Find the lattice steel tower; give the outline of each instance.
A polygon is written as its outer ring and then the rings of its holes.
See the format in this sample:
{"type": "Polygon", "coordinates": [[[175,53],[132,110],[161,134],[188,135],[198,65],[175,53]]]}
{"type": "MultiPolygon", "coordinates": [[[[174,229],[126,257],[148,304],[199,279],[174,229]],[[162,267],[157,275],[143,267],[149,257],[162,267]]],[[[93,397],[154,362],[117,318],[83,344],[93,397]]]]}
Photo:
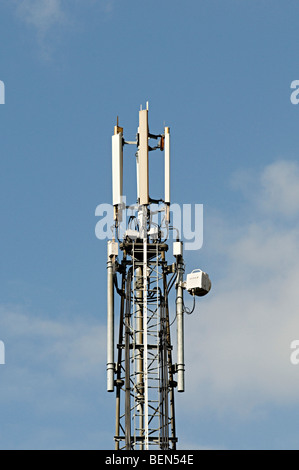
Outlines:
{"type": "Polygon", "coordinates": [[[114,213],[113,239],[108,242],[107,325],[107,390],[111,392],[116,391],[116,417],[115,450],[122,450],[176,449],[177,440],[175,418],[175,402],[174,391],[184,392],[184,290],[188,290],[193,296],[197,295],[202,296],[209,292],[211,285],[208,275],[202,272],[189,276],[189,287],[184,280],[183,246],[178,234],[173,244],[173,262],[169,265],[166,258],[169,246],[169,234],[173,228],[170,223],[170,132],[167,126],[162,134],[154,135],[148,131],[148,106],[139,112],[139,125],[135,142],[124,141],[123,128],[116,124],[112,141],[113,199],[114,213]],[[123,192],[123,149],[125,145],[133,145],[137,147],[136,158],[137,180],[137,204],[128,207],[123,192]],[[165,190],[163,199],[154,200],[149,197],[149,152],[157,149],[164,152],[164,170],[165,190]],[[173,364],[173,350],[170,331],[170,320],[168,298],[173,285],[177,289],[172,323],[176,322],[177,338],[177,361],[173,364]],[[114,324],[115,294],[119,295],[119,331],[116,341],[114,324]],[[156,140],[156,146],[150,146],[150,140],[156,140]]]}

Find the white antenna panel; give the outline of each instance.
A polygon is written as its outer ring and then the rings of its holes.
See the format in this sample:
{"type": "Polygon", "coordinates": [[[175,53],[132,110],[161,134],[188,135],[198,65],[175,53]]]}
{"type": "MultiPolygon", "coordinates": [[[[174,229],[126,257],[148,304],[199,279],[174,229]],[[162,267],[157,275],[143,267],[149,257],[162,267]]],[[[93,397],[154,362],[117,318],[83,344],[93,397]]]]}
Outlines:
{"type": "Polygon", "coordinates": [[[165,158],[165,201],[166,204],[170,204],[170,129],[169,127],[165,127],[165,140],[164,144],[165,158]]]}
{"type": "Polygon", "coordinates": [[[140,205],[149,205],[149,173],[148,150],[148,110],[143,110],[139,112],[139,138],[138,161],[138,183],[139,201],[140,205]]]}
{"type": "Polygon", "coordinates": [[[112,136],[112,171],[113,179],[112,183],[113,189],[113,204],[114,206],[118,205],[122,203],[123,189],[123,152],[122,137],[122,133],[118,133],[112,136]]]}

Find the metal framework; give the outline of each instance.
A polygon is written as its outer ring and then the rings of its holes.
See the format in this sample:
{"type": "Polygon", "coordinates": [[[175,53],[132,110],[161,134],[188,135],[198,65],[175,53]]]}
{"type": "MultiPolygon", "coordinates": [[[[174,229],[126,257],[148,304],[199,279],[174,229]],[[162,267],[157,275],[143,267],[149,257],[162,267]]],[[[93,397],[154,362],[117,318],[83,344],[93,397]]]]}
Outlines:
{"type": "Polygon", "coordinates": [[[174,388],[176,384],[173,379],[172,347],[171,343],[168,304],[168,289],[167,278],[168,268],[165,256],[168,246],[164,243],[157,242],[153,243],[136,241],[120,244],[123,255],[122,263],[119,268],[122,273],[122,285],[120,309],[120,319],[118,349],[116,372],[116,449],[138,449],[142,450],[154,447],[161,449],[176,448],[175,414],[174,403],[174,388]],[[123,395],[123,403],[120,402],[123,395]]]}
{"type": "Polygon", "coordinates": [[[107,390],[111,392],[116,391],[116,413],[115,450],[123,450],[176,449],[177,441],[175,417],[175,387],[180,392],[184,392],[184,294],[185,284],[183,280],[184,268],[182,242],[175,240],[173,253],[175,262],[168,264],[166,257],[169,248],[168,235],[171,229],[170,220],[170,135],[168,126],[161,135],[150,135],[148,128],[148,108],[139,112],[139,124],[136,142],[126,142],[123,137],[123,129],[116,125],[112,142],[114,226],[114,239],[108,242],[107,285],[107,310],[108,314],[107,335],[107,390]],[[123,148],[125,144],[133,144],[137,146],[136,160],[137,176],[137,203],[134,207],[135,215],[126,220],[126,211],[129,207],[124,205],[122,176],[123,170],[123,148]],[[154,201],[149,198],[148,151],[156,149],[164,150],[165,194],[163,200],[154,201]],[[169,310],[169,294],[174,285],[176,289],[175,319],[177,328],[177,362],[173,364],[173,351],[169,310]],[[115,294],[119,295],[119,330],[115,348],[114,314],[115,294]],[[152,203],[159,204],[156,212],[163,215],[161,223],[153,223],[152,203]],[[149,146],[149,139],[160,140],[156,147],[149,146]],[[125,226],[123,233],[120,232],[120,225],[125,226]],[[119,249],[122,255],[120,261],[119,249]]]}

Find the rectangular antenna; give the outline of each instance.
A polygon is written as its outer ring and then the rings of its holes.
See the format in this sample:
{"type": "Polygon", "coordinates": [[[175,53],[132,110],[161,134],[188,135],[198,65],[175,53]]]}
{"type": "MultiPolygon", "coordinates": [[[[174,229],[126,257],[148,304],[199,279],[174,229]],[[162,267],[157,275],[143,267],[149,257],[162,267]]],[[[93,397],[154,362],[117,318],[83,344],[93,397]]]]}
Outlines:
{"type": "Polygon", "coordinates": [[[149,132],[148,129],[148,110],[139,110],[139,140],[138,159],[138,163],[137,167],[138,171],[137,180],[139,203],[141,205],[149,205],[149,172],[148,149],[148,137],[149,132]]]}
{"type": "Polygon", "coordinates": [[[170,204],[170,129],[169,127],[165,127],[165,140],[164,144],[165,158],[165,172],[164,170],[165,176],[165,194],[164,201],[165,199],[165,204],[170,204]]]}
{"type": "Polygon", "coordinates": [[[112,137],[112,175],[113,179],[112,183],[113,189],[113,205],[116,206],[122,203],[123,189],[123,129],[117,126],[116,125],[114,129],[114,134],[112,137]]]}

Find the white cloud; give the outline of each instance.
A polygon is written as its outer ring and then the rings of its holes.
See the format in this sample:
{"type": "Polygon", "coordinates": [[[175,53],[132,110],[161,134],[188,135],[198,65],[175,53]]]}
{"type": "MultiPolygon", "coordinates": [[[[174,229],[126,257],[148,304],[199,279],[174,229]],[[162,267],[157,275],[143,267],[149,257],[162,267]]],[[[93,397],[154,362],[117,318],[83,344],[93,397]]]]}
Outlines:
{"type": "Polygon", "coordinates": [[[109,16],[114,10],[114,0],[83,0],[73,0],[69,4],[60,0],[13,0],[18,17],[23,21],[34,28],[40,36],[44,36],[51,28],[57,25],[65,25],[70,22],[76,22],[73,17],[73,13],[78,16],[78,13],[83,9],[89,8],[91,9],[97,6],[99,6],[104,17],[109,16]]]}
{"type": "Polygon", "coordinates": [[[18,3],[17,8],[17,12],[20,18],[27,23],[35,27],[37,31],[41,34],[45,34],[50,28],[56,24],[63,22],[64,18],[64,14],[62,8],[61,0],[24,0],[18,3]]]}
{"type": "Polygon", "coordinates": [[[281,160],[265,168],[265,169],[261,176],[261,181],[264,197],[261,203],[264,210],[286,216],[297,215],[299,211],[299,165],[295,162],[285,161],[281,160]]]}
{"type": "Polygon", "coordinates": [[[34,314],[21,306],[3,305],[0,308],[0,338],[4,341],[6,348],[6,365],[0,367],[1,382],[0,397],[2,420],[2,447],[18,449],[82,449],[99,448],[99,445],[108,445],[113,442],[113,425],[109,428],[110,418],[114,412],[114,402],[106,391],[106,326],[102,325],[87,315],[52,318],[42,313],[34,314]]]}
{"type": "Polygon", "coordinates": [[[54,369],[55,373],[66,378],[86,378],[105,370],[106,352],[106,327],[76,318],[66,321],[53,320],[32,315],[19,308],[1,306],[0,310],[2,339],[6,345],[7,353],[7,362],[8,368],[14,361],[19,369],[36,370],[40,368],[48,369],[49,374],[54,369]]]}
{"type": "Polygon", "coordinates": [[[57,41],[61,32],[61,26],[65,27],[69,22],[69,18],[63,9],[61,0],[13,0],[12,2],[18,19],[27,25],[34,31],[40,56],[43,60],[47,60],[51,59],[53,51],[53,46],[57,41]]]}
{"type": "Polygon", "coordinates": [[[244,212],[251,213],[247,222],[231,222],[218,217],[204,222],[210,231],[218,230],[211,251],[221,252],[225,267],[208,297],[201,300],[193,316],[186,318],[186,343],[187,393],[186,402],[201,407],[209,407],[220,412],[234,412],[249,416],[253,409],[259,409],[268,404],[286,405],[299,403],[299,368],[290,364],[290,341],[299,338],[299,164],[292,162],[280,161],[266,167],[255,179],[259,184],[253,200],[244,205],[244,212]],[[293,216],[285,223],[277,223],[277,218],[293,216]],[[262,205],[256,206],[258,200],[262,205]]]}
{"type": "Polygon", "coordinates": [[[296,161],[277,160],[273,163],[265,167],[258,175],[252,170],[238,170],[232,175],[231,182],[233,188],[242,192],[255,206],[255,208],[258,212],[274,216],[279,216],[285,219],[298,214],[299,208],[299,189],[298,185],[299,175],[299,167],[296,161]]]}
{"type": "MultiPolygon", "coordinates": [[[[11,0],[11,3],[19,20],[30,28],[35,33],[35,37],[41,58],[47,60],[52,58],[54,49],[57,49],[57,45],[62,43],[65,32],[78,32],[82,31],[82,24],[84,20],[84,16],[82,13],[86,11],[96,15],[99,14],[105,19],[110,17],[114,10],[114,0],[73,0],[70,2],[64,2],[61,0],[11,0]],[[95,10],[99,7],[99,11],[95,10]]],[[[85,27],[88,28],[88,22],[85,27]]]]}

